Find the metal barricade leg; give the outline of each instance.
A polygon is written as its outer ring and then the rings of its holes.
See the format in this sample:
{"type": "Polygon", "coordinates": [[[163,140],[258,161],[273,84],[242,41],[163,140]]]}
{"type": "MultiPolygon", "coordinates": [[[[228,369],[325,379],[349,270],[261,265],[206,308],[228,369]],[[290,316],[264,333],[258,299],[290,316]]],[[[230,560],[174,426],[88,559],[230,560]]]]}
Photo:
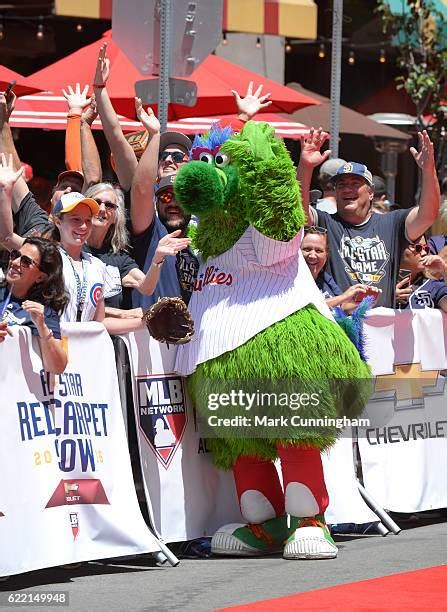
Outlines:
{"type": "Polygon", "coordinates": [[[371,509],[380,519],[384,526],[396,535],[400,533],[401,529],[388,514],[385,510],[381,508],[378,504],[370,495],[359,481],[357,480],[358,487],[361,494],[366,503],[371,509]]]}
{"type": "MultiPolygon", "coordinates": [[[[115,357],[118,380],[121,403],[127,438],[129,442],[128,404],[127,383],[130,376],[130,370],[127,357],[127,349],[123,340],[117,336],[112,336],[115,352],[115,357]]],[[[165,543],[160,540],[150,521],[149,513],[147,513],[146,522],[149,528],[156,539],[160,550],[152,554],[160,565],[167,562],[173,567],[177,566],[180,562],[179,560],[166,545],[165,543]]]]}

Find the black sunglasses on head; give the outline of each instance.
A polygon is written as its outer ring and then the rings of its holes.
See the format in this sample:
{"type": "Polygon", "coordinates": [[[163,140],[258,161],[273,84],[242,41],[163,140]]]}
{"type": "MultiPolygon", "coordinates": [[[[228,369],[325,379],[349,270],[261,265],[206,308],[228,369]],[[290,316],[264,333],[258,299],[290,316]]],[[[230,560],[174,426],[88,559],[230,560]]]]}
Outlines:
{"type": "Polygon", "coordinates": [[[118,205],[110,201],[103,201],[98,198],[94,198],[94,199],[99,206],[103,205],[108,209],[115,209],[119,206],[118,205]]]}
{"type": "Polygon", "coordinates": [[[306,233],[310,233],[327,234],[327,229],[322,227],[316,226],[304,226],[304,232],[306,233]]]}
{"type": "Polygon", "coordinates": [[[29,269],[34,264],[39,270],[40,268],[33,259],[26,255],[21,253],[18,249],[12,249],[9,254],[9,258],[10,262],[14,261],[19,258],[21,267],[29,269]]]}
{"type": "Polygon", "coordinates": [[[180,151],[163,151],[159,156],[159,161],[165,161],[170,157],[175,163],[179,163],[183,161],[186,161],[188,155],[180,151]]]}

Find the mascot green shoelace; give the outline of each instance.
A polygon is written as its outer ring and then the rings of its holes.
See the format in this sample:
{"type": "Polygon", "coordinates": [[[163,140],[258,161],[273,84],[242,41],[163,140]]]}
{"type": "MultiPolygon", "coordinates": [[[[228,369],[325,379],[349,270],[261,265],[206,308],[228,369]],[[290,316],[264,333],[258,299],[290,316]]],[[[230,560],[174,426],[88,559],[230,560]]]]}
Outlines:
{"type": "Polygon", "coordinates": [[[189,308],[195,324],[195,337],[190,344],[179,347],[175,370],[188,377],[188,389],[197,411],[206,424],[210,416],[229,418],[235,426],[218,426],[208,441],[215,465],[233,472],[242,515],[247,523],[222,526],[212,538],[212,551],[217,554],[246,556],[282,552],[286,559],[320,559],[337,557],[337,550],[323,518],[328,502],[320,454],[336,441],[338,429],[332,426],[307,427],[308,419],[322,419],[319,423],[345,416],[353,419],[360,414],[371,392],[371,375],[369,367],[361,357],[361,313],[338,326],[315,284],[300,252],[300,246],[305,218],[294,166],[282,141],[274,137],[274,129],[268,124],[249,121],[238,135],[216,125],[204,137],[196,137],[191,152],[191,160],[179,170],[174,186],[177,202],[188,212],[198,217],[193,244],[201,254],[202,262],[189,308]],[[301,404],[265,405],[263,390],[276,397],[301,398],[301,404]],[[283,486],[279,479],[274,459],[280,459],[283,486]]]}

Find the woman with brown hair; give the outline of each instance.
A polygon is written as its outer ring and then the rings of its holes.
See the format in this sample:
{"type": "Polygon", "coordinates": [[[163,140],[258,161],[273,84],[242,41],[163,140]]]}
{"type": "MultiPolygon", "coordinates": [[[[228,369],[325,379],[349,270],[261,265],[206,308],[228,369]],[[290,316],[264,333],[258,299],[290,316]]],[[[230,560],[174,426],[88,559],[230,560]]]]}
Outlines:
{"type": "Polygon", "coordinates": [[[62,270],[62,259],[57,247],[51,242],[41,238],[31,237],[26,239],[20,249],[10,250],[10,260],[4,283],[0,287],[0,342],[4,341],[12,332],[13,326],[20,325],[29,327],[33,335],[38,336],[44,366],[46,370],[55,374],[63,371],[67,363],[67,357],[62,345],[60,327],[60,315],[68,302],[68,297],[65,292],[62,270]]]}

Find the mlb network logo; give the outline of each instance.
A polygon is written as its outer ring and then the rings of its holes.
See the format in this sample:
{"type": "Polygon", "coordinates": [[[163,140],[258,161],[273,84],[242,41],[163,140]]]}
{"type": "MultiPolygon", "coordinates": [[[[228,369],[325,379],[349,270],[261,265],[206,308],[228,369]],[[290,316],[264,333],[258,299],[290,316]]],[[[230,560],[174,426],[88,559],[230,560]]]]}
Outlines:
{"type": "Polygon", "coordinates": [[[176,452],[179,447],[187,426],[187,415],[185,391],[182,378],[176,375],[154,375],[137,377],[138,425],[140,431],[146,440],[157,459],[166,470],[169,466],[176,452]]]}

